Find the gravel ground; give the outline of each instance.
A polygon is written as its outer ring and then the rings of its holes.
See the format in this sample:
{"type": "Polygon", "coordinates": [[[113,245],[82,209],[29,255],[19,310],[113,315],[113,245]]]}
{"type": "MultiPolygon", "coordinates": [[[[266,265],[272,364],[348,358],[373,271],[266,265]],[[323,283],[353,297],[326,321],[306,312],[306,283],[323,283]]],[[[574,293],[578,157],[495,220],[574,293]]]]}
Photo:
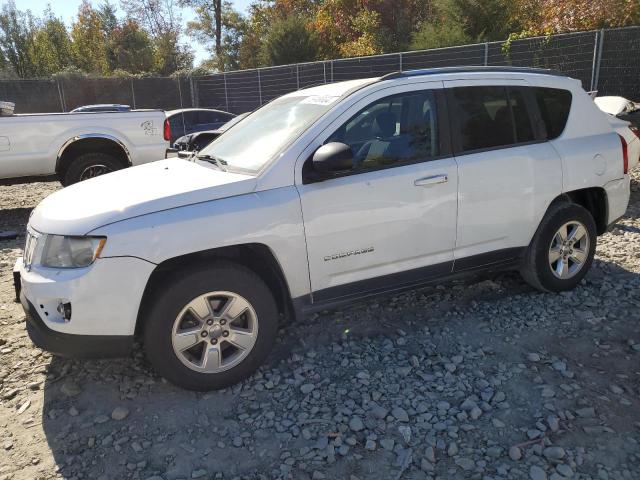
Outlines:
{"type": "MultiPolygon", "coordinates": [[[[231,389],[206,394],[183,391],[154,376],[138,348],[130,358],[112,361],[77,361],[55,358],[33,347],[25,333],[23,311],[13,300],[11,269],[25,238],[0,243],[0,479],[269,479],[435,479],[640,479],[640,175],[636,175],[628,215],[599,240],[596,261],[584,284],[572,293],[557,295],[532,292],[515,273],[494,274],[417,290],[313,317],[304,322],[283,326],[278,344],[266,364],[254,377],[231,389]]],[[[0,187],[0,230],[23,230],[32,206],[60,186],[50,183],[0,187]]]]}

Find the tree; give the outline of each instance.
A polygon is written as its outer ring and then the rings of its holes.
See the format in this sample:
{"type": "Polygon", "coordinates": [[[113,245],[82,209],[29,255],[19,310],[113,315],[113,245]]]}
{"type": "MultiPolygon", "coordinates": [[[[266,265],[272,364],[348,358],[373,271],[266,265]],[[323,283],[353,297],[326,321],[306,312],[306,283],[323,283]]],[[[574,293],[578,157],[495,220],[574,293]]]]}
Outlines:
{"type": "Polygon", "coordinates": [[[153,44],[146,31],[143,30],[138,23],[133,20],[129,19],[114,29],[111,35],[111,47],[115,62],[115,66],[112,71],[119,70],[137,74],[152,71],[154,67],[154,51],[153,44]]]}
{"type": "Polygon", "coordinates": [[[296,17],[290,17],[290,18],[274,22],[271,27],[262,47],[262,55],[265,63],[269,65],[279,65],[303,62],[315,60],[317,53],[317,41],[307,27],[307,23],[304,19],[296,17]]]}
{"type": "Polygon", "coordinates": [[[104,32],[100,18],[97,11],[93,9],[88,0],[84,0],[79,7],[76,21],[73,24],[71,30],[71,36],[73,47],[75,66],[88,73],[105,74],[109,73],[109,66],[107,60],[107,38],[104,32]]]}
{"type": "Polygon", "coordinates": [[[222,53],[223,31],[223,18],[225,10],[232,10],[232,6],[230,2],[222,2],[222,0],[181,0],[181,5],[193,8],[196,14],[197,20],[188,23],[188,27],[189,33],[205,43],[209,43],[213,38],[215,46],[215,54],[218,58],[222,53]]]}
{"type": "Polygon", "coordinates": [[[167,75],[177,70],[191,68],[193,64],[193,55],[189,46],[179,44],[179,39],[181,31],[181,20],[177,0],[121,0],[121,6],[129,16],[135,20],[148,31],[153,41],[154,49],[154,70],[163,75],[167,75]]]}
{"type": "Polygon", "coordinates": [[[36,76],[47,76],[60,71],[71,65],[73,53],[72,46],[69,34],[63,21],[55,17],[49,7],[45,12],[44,17],[34,32],[33,37],[28,54],[34,67],[34,72],[36,76]]]}
{"type": "Polygon", "coordinates": [[[522,27],[521,36],[558,33],[574,31],[633,25],[640,23],[640,2],[636,0],[532,0],[516,0],[513,15],[519,17],[522,27]]]}
{"type": "Polygon", "coordinates": [[[14,2],[11,0],[3,6],[0,15],[0,50],[2,53],[3,62],[11,68],[18,76],[23,78],[35,75],[35,69],[28,52],[32,48],[34,24],[34,20],[30,12],[22,12],[17,10],[14,2]]]}
{"type": "Polygon", "coordinates": [[[465,33],[462,25],[453,23],[448,23],[424,22],[413,36],[410,46],[411,50],[422,50],[459,45],[470,43],[469,37],[465,33]]]}

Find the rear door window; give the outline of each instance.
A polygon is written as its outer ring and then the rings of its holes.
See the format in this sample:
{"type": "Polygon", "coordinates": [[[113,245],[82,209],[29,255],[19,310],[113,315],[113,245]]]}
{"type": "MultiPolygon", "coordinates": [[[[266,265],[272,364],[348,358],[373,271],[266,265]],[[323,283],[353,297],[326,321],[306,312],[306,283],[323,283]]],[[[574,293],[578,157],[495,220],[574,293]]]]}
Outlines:
{"type": "Polygon", "coordinates": [[[546,128],[547,135],[547,139],[551,140],[560,136],[564,130],[567,122],[571,106],[572,99],[572,95],[570,91],[559,89],[535,87],[533,89],[535,98],[542,118],[546,128]]]}
{"type": "Polygon", "coordinates": [[[509,88],[502,86],[479,86],[477,87],[457,87],[450,90],[449,96],[453,122],[454,136],[459,153],[500,148],[536,140],[523,92],[519,87],[509,88]]]}

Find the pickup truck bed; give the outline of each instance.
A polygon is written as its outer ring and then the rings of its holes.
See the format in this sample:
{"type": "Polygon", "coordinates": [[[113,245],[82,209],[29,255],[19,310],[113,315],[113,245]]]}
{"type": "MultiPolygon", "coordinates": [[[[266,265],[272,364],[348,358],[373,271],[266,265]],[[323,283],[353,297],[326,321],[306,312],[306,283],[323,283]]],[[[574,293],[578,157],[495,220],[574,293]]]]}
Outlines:
{"type": "Polygon", "coordinates": [[[66,185],[107,172],[164,158],[168,143],[163,137],[164,112],[160,110],[136,110],[127,112],[25,114],[0,117],[0,179],[16,181],[23,178],[56,176],[66,185]]]}

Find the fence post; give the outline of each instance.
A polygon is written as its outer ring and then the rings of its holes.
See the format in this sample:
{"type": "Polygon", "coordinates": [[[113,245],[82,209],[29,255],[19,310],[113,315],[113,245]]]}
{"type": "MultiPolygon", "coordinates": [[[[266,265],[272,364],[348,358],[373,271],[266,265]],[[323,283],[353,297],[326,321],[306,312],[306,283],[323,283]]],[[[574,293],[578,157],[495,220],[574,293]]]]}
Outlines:
{"type": "Polygon", "coordinates": [[[189,78],[190,95],[191,99],[191,105],[192,107],[196,107],[196,104],[194,90],[193,76],[190,75],[189,78]]]}
{"type": "Polygon", "coordinates": [[[132,77],[130,80],[131,93],[132,97],[132,105],[133,109],[136,109],[135,91],[134,86],[134,80],[132,77]]]}
{"type": "Polygon", "coordinates": [[[488,66],[488,58],[489,44],[490,43],[486,42],[484,44],[484,66],[488,66]]]}
{"type": "Polygon", "coordinates": [[[331,82],[332,84],[334,80],[334,75],[333,60],[330,60],[330,64],[331,82]]]}
{"type": "Polygon", "coordinates": [[[229,111],[228,93],[227,88],[226,73],[227,72],[223,73],[224,87],[225,95],[226,111],[229,111]]]}
{"type": "Polygon", "coordinates": [[[299,76],[299,64],[296,64],[296,82],[297,88],[295,89],[299,90],[300,89],[299,76]]]}
{"type": "Polygon", "coordinates": [[[597,31],[595,40],[594,49],[594,55],[593,59],[592,72],[591,91],[597,91],[599,78],[601,60],[602,56],[603,41],[604,37],[604,29],[600,29],[602,30],[597,31]]]}
{"type": "Polygon", "coordinates": [[[324,84],[328,83],[327,82],[326,69],[326,63],[327,62],[323,61],[323,70],[324,80],[324,84]]]}
{"type": "Polygon", "coordinates": [[[399,71],[402,72],[403,70],[403,56],[401,51],[399,54],[399,71]]]}
{"type": "Polygon", "coordinates": [[[258,67],[257,72],[258,81],[259,99],[259,106],[262,106],[262,96],[261,83],[260,70],[258,67]]]}
{"type": "Polygon", "coordinates": [[[61,107],[61,112],[66,112],[66,106],[63,93],[63,90],[60,83],[60,79],[56,79],[57,88],[58,90],[61,107]]]}

